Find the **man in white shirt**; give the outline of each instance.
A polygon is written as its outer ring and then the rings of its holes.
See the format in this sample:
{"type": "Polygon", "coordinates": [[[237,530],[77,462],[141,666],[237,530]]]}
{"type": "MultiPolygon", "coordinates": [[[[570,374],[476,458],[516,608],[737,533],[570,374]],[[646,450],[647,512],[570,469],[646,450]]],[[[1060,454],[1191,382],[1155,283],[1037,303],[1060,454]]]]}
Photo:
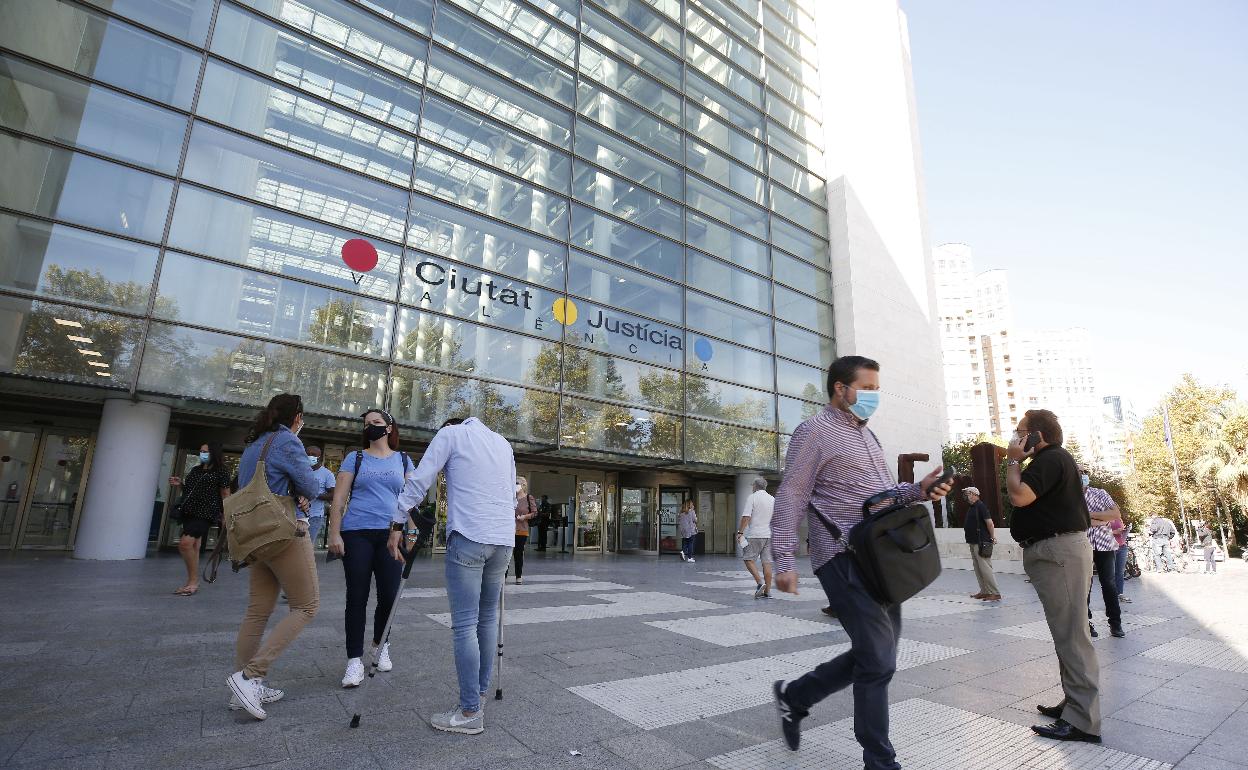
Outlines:
{"type": "Polygon", "coordinates": [[[439,730],[469,734],[481,733],[484,728],[482,695],[489,689],[498,634],[498,613],[503,581],[514,546],[516,469],[511,444],[475,418],[448,420],[434,437],[413,474],[408,475],[394,515],[389,545],[393,557],[403,560],[399,549],[408,512],[421,502],[441,471],[445,471],[447,500],[447,538],[445,570],[460,698],[456,708],[432,716],[431,725],[439,730]]]}
{"type": "Polygon", "coordinates": [[[755,599],[761,598],[769,599],[772,580],[772,558],[770,546],[771,524],[775,498],[766,491],[767,481],[759,477],[753,483],[754,492],[749,497],[736,535],[745,537],[746,543],[743,549],[744,564],[756,583],[755,599]],[[762,562],[763,574],[761,578],[754,563],[757,559],[762,562]]]}

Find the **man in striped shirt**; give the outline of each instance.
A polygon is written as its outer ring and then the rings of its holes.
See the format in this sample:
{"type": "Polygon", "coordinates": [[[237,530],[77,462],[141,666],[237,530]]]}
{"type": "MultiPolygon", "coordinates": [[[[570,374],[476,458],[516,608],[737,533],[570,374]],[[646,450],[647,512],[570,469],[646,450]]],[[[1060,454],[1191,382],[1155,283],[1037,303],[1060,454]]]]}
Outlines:
{"type": "Polygon", "coordinates": [[[807,519],[811,565],[851,642],[851,649],[794,681],[777,681],[772,689],[781,715],[782,734],[789,749],[799,749],[800,723],[813,705],[847,686],[854,685],[855,734],[863,749],[864,764],[868,770],[896,770],[900,767],[888,736],[888,685],[895,671],[901,620],[900,605],[881,606],[866,591],[860,576],[841,542],[833,537],[821,517],[831,520],[846,534],[863,519],[862,502],[883,490],[893,490],[899,503],[941,498],[950,490],[950,483],[934,486],[942,471],[938,468],[918,483],[895,484],[883,449],[866,424],[880,400],[878,362],[857,355],[836,359],[829,368],[827,384],[830,402],[823,410],[797,427],[789,444],[785,471],[776,499],[770,530],[777,590],[797,594],[796,558],[798,520],[807,519]]]}
{"type": "MultiPolygon", "coordinates": [[[[1111,525],[1113,521],[1121,519],[1121,513],[1114,500],[1105,490],[1090,486],[1090,475],[1087,468],[1080,468],[1084,499],[1087,504],[1092,526],[1085,531],[1093,549],[1093,562],[1100,583],[1111,636],[1120,638],[1125,636],[1121,621],[1121,610],[1116,581],[1116,553],[1118,546],[1111,525]]],[[[1092,586],[1090,582],[1088,595],[1089,607],[1088,612],[1090,633],[1093,638],[1099,636],[1091,622],[1092,616],[1090,601],[1092,586]]]]}

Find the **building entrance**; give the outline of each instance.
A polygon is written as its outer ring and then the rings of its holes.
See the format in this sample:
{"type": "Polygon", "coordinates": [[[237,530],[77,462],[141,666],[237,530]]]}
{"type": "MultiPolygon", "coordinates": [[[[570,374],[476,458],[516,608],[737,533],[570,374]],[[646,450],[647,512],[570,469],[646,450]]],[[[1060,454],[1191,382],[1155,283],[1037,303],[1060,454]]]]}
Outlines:
{"type": "Polygon", "coordinates": [[[59,429],[27,429],[0,430],[0,540],[0,549],[68,549],[73,545],[94,442],[89,432],[59,429]]]}

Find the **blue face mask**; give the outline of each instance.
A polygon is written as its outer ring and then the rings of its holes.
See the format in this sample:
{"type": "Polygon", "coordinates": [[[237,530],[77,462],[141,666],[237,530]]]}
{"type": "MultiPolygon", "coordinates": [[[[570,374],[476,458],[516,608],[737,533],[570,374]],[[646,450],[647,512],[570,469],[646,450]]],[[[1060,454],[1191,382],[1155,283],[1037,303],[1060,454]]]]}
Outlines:
{"type": "Polygon", "coordinates": [[[849,412],[860,420],[865,421],[869,419],[878,408],[880,401],[880,392],[869,390],[857,390],[855,403],[848,406],[849,412]]]}
{"type": "Polygon", "coordinates": [[[315,456],[307,455],[307,459],[310,466],[316,466],[319,460],[319,458],[315,456]]]}
{"type": "Polygon", "coordinates": [[[1081,476],[1081,482],[1084,487],[1089,486],[1090,482],[1090,477],[1086,474],[1081,476]]]}
{"type": "Polygon", "coordinates": [[[209,462],[211,458],[210,453],[206,452],[199,452],[199,460],[203,465],[209,462]]]}

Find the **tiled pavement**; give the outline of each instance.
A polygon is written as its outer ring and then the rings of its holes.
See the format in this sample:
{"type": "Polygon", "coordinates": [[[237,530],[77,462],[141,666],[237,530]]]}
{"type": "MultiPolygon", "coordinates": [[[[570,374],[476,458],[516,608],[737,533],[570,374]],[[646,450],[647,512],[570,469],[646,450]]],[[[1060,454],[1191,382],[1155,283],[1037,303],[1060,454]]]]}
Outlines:
{"type": "MultiPolygon", "coordinates": [[[[453,737],[428,728],[428,716],[455,701],[450,631],[436,620],[447,610],[439,561],[418,564],[392,638],[396,668],[367,691],[362,728],[347,728],[358,694],[341,690],[343,586],[337,567],[321,563],[322,612],[270,673],[273,684],[288,691],[263,723],[225,707],[234,635],[245,599],[245,575],[226,574],[191,599],[169,594],[180,583],[181,561],[167,556],[119,564],[82,563],[58,556],[0,558],[0,766],[9,767],[104,768],[185,767],[238,768],[723,768],[861,768],[848,691],[820,703],[805,724],[803,751],[793,754],[780,747],[767,685],[843,648],[847,640],[837,623],[821,616],[818,585],[806,580],[796,601],[756,601],[735,560],[712,556],[687,565],[673,558],[530,556],[525,586],[508,590],[503,701],[487,701],[485,734],[453,737]]],[[[1060,699],[1056,663],[1033,591],[1018,575],[999,576],[1006,600],[983,606],[964,597],[974,590],[970,573],[951,570],[904,609],[902,664],[891,687],[893,740],[904,768],[1211,770],[1248,767],[1248,568],[1237,561],[1217,575],[1150,575],[1128,584],[1128,637],[1100,639],[1105,745],[1060,746],[1030,735],[1034,704],[1060,699]]],[[[1096,595],[1099,630],[1106,631],[1096,595]]]]}

